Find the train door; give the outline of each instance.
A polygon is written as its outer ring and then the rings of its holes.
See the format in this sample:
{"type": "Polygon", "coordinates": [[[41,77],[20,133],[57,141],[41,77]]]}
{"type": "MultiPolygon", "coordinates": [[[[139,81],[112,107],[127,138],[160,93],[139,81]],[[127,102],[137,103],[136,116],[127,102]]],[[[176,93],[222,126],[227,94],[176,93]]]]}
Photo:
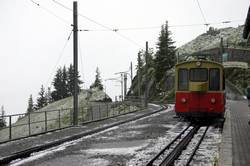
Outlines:
{"type": "Polygon", "coordinates": [[[191,87],[191,93],[193,102],[192,102],[190,107],[191,111],[196,112],[201,112],[206,111],[206,103],[204,103],[206,98],[206,94],[208,83],[207,84],[208,78],[208,69],[206,68],[191,68],[190,71],[190,82],[192,83],[193,87],[191,87]]]}

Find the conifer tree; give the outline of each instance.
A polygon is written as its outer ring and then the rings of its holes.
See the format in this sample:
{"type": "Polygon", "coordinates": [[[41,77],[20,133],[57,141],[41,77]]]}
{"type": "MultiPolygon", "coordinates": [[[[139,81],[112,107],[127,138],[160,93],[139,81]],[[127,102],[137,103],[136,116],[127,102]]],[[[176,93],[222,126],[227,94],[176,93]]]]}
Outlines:
{"type": "MultiPolygon", "coordinates": [[[[56,101],[67,97],[73,95],[74,89],[74,69],[72,64],[71,63],[68,69],[64,66],[63,68],[59,67],[54,78],[53,83],[54,91],[51,93],[52,101],[56,101]]],[[[79,93],[80,91],[80,86],[83,82],[80,80],[80,76],[78,72],[78,80],[77,89],[79,93]]]]}
{"type": "Polygon", "coordinates": [[[37,101],[36,108],[39,109],[47,105],[45,94],[45,90],[42,84],[39,94],[38,92],[38,96],[39,95],[37,99],[37,101]]]}
{"type": "Polygon", "coordinates": [[[70,95],[73,95],[74,89],[74,71],[73,66],[71,63],[70,65],[67,72],[68,78],[68,88],[70,95]]]}
{"type": "Polygon", "coordinates": [[[94,83],[89,87],[92,88],[98,88],[99,90],[103,90],[103,87],[101,78],[99,69],[97,66],[96,70],[96,74],[94,83]]]}
{"type": "MultiPolygon", "coordinates": [[[[70,65],[67,72],[67,87],[69,95],[71,95],[71,97],[74,93],[74,69],[72,64],[70,64],[70,65]]],[[[77,87],[77,91],[80,92],[80,86],[83,82],[80,80],[80,76],[78,72],[77,76],[78,74],[77,79],[78,77],[77,83],[78,81],[77,87]]]]}
{"type": "Polygon", "coordinates": [[[64,98],[65,98],[69,96],[68,83],[67,70],[65,66],[64,66],[62,70],[62,76],[61,80],[62,78],[61,83],[61,94],[62,92],[61,97],[64,98]]]}
{"type": "Polygon", "coordinates": [[[140,50],[138,53],[137,62],[136,68],[138,72],[139,68],[141,70],[144,64],[144,59],[143,61],[144,55],[144,50],[140,50]]]}
{"type": "Polygon", "coordinates": [[[157,45],[157,49],[158,49],[156,53],[155,64],[156,74],[155,76],[158,83],[162,78],[166,72],[168,70],[172,68],[175,64],[175,46],[173,45],[174,43],[170,36],[171,36],[171,33],[168,28],[168,22],[166,22],[166,24],[162,26],[160,34],[157,45]]]}
{"type": "Polygon", "coordinates": [[[34,111],[34,104],[33,99],[31,94],[28,101],[28,104],[27,113],[30,113],[34,111]]]}
{"type": "Polygon", "coordinates": [[[52,95],[53,101],[56,101],[63,98],[62,93],[62,70],[60,66],[57,71],[53,81],[54,90],[51,95],[52,95]]]}

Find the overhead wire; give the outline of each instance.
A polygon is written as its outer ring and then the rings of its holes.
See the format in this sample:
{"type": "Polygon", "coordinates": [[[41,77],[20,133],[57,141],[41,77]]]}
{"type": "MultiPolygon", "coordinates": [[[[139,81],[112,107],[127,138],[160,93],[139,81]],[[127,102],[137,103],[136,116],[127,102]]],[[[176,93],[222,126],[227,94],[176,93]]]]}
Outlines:
{"type": "Polygon", "coordinates": [[[200,5],[199,0],[196,0],[197,3],[202,16],[205,24],[204,25],[208,26],[209,25],[206,20],[205,16],[200,5]]]}
{"type": "Polygon", "coordinates": [[[57,59],[56,63],[52,69],[52,71],[50,75],[49,73],[49,77],[46,83],[46,84],[48,88],[49,81],[50,81],[52,76],[55,71],[55,70],[59,63],[63,55],[67,45],[72,35],[73,30],[72,29],[68,37],[67,38],[66,42],[64,43],[63,47],[60,52],[57,59]]]}
{"type": "MultiPolygon", "coordinates": [[[[106,29],[111,30],[113,29],[96,21],[80,13],[78,13],[78,15],[96,24],[106,29]]],[[[66,9],[72,12],[73,12],[73,9],[72,9],[61,3],[55,0],[52,0],[53,2],[66,9]]]]}
{"type": "Polygon", "coordinates": [[[68,25],[72,25],[71,26],[73,25],[67,20],[59,16],[50,10],[38,3],[33,0],[30,0],[31,2],[35,4],[35,5],[39,7],[43,10],[57,18],[63,22],[68,25]]]}
{"type": "MultiPolygon", "coordinates": [[[[116,28],[111,31],[117,31],[115,32],[122,31],[139,30],[144,30],[157,29],[161,28],[161,25],[157,26],[152,26],[138,27],[134,27],[120,28],[116,28]]],[[[201,23],[197,23],[195,24],[185,24],[173,25],[169,25],[170,28],[186,27],[203,26],[207,24],[201,23]]],[[[227,21],[216,22],[206,23],[210,25],[223,24],[227,24],[235,22],[241,22],[245,20],[225,20],[227,21]]],[[[94,32],[99,31],[110,31],[106,29],[90,29],[84,28],[86,29],[79,29],[79,31],[89,32],[94,31],[94,32]]]]}
{"type": "MultiPolygon", "coordinates": [[[[116,34],[130,42],[141,48],[143,48],[145,47],[141,45],[130,38],[120,33],[119,32],[118,34],[116,29],[113,29],[105,25],[98,22],[91,18],[80,13],[78,13],[79,16],[90,21],[91,22],[92,22],[102,27],[107,30],[111,31],[116,32],[116,34]]],[[[51,0],[55,3],[68,10],[72,12],[73,12],[73,9],[72,9],[61,3],[55,0],[51,0]]]]}

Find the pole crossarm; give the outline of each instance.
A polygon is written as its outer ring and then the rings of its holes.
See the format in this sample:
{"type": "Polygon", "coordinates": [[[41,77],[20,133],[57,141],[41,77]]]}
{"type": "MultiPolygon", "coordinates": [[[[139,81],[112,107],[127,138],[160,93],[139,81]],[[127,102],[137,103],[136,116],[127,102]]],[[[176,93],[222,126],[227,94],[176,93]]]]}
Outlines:
{"type": "Polygon", "coordinates": [[[223,62],[224,69],[225,68],[237,68],[248,69],[248,63],[244,62],[233,61],[229,61],[227,62],[223,62]]]}

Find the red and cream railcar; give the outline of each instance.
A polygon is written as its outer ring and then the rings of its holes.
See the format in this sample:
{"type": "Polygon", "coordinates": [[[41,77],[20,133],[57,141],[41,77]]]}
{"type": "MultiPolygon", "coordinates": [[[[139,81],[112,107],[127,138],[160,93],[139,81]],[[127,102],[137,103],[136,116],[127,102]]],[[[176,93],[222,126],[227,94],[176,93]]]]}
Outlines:
{"type": "Polygon", "coordinates": [[[197,118],[212,117],[223,117],[225,110],[225,91],[224,93],[225,88],[224,69],[222,65],[218,63],[212,61],[202,60],[195,60],[191,61],[187,61],[182,63],[177,64],[175,70],[176,74],[175,83],[176,92],[175,101],[175,111],[178,116],[191,117],[197,118]]]}

